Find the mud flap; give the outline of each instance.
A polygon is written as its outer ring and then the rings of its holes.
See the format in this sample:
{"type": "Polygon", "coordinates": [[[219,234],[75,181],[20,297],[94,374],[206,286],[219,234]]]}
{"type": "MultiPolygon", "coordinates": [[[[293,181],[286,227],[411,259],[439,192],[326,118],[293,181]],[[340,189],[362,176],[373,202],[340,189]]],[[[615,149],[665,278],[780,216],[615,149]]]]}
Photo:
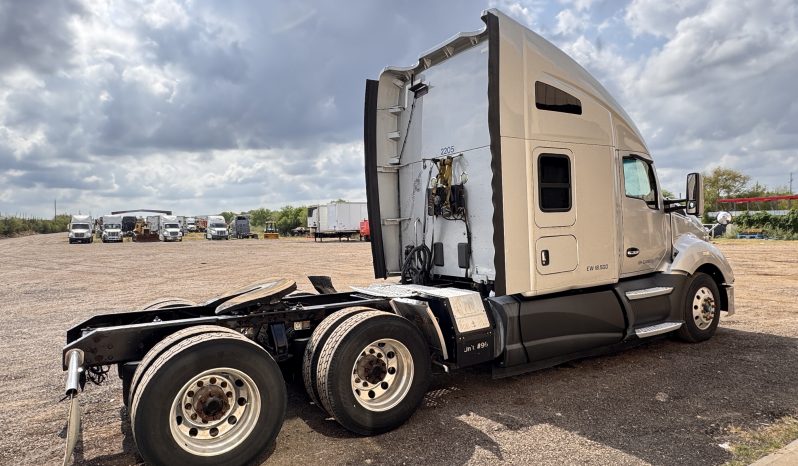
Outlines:
{"type": "Polygon", "coordinates": [[[76,393],[70,396],[70,404],[66,430],[66,447],[65,454],[62,465],[67,466],[70,462],[77,440],[80,431],[81,417],[81,412],[76,393]]]}
{"type": "Polygon", "coordinates": [[[333,286],[331,278],[328,276],[307,276],[308,279],[319,294],[333,294],[338,292],[333,286]]]}

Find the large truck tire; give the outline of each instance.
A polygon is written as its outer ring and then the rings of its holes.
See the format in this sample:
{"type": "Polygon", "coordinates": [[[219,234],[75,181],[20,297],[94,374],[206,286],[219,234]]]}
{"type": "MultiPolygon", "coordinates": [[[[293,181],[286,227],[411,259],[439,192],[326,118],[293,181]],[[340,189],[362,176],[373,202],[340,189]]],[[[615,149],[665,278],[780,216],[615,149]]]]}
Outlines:
{"type": "Polygon", "coordinates": [[[240,465],[249,464],[265,451],[277,436],[285,416],[287,401],[285,384],[278,365],[268,352],[242,335],[223,332],[213,332],[194,336],[183,340],[159,356],[144,374],[131,402],[131,422],[133,435],[141,455],[146,463],[154,465],[240,465]]]}
{"type": "Polygon", "coordinates": [[[333,331],[324,345],[317,366],[317,388],[322,406],[345,428],[360,435],[375,435],[394,429],[408,420],[421,403],[430,383],[431,375],[431,360],[428,346],[419,329],[406,319],[397,315],[380,311],[368,311],[350,316],[333,331]]]}
{"type": "Polygon", "coordinates": [[[707,340],[713,336],[718,326],[720,317],[720,296],[717,284],[709,275],[700,272],[693,275],[687,283],[683,307],[683,318],[685,322],[676,333],[681,340],[688,342],[695,343],[707,340]]]}
{"type": "Polygon", "coordinates": [[[238,334],[235,330],[215,325],[198,325],[182,329],[165,337],[151,348],[145,355],[139,363],[128,385],[127,391],[124,388],[125,382],[123,379],[123,401],[127,407],[131,405],[133,393],[134,394],[140,380],[143,375],[160,355],[181,341],[204,333],[218,332],[224,332],[238,334]]]}
{"type": "Polygon", "coordinates": [[[146,304],[139,308],[139,311],[143,311],[175,308],[182,307],[195,306],[198,304],[193,301],[181,298],[169,297],[166,297],[157,299],[146,304]]]}
{"type": "Polygon", "coordinates": [[[351,307],[336,311],[325,318],[314,330],[311,337],[306,346],[303,356],[302,372],[304,384],[307,392],[313,402],[323,410],[320,400],[317,388],[317,365],[320,353],[324,345],[332,332],[346,319],[358,313],[369,311],[373,311],[373,309],[364,307],[351,307]]]}

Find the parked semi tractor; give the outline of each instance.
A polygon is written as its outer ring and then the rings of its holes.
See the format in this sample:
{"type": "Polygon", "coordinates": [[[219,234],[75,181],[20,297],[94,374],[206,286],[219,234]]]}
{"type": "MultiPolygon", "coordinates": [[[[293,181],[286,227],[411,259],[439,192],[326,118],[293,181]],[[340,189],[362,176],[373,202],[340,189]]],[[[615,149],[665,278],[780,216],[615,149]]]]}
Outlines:
{"type": "Polygon", "coordinates": [[[68,239],[70,244],[77,243],[89,243],[93,242],[93,220],[91,216],[87,215],[72,215],[68,230],[68,239]]]}
{"type": "Polygon", "coordinates": [[[197,229],[196,218],[194,217],[186,217],[186,227],[188,232],[194,232],[198,231],[197,229]]]}
{"type": "Polygon", "coordinates": [[[177,216],[169,215],[162,215],[157,217],[158,219],[158,229],[157,229],[159,241],[165,242],[172,241],[182,241],[183,233],[179,223],[179,220],[177,216]]]}
{"type": "Polygon", "coordinates": [[[402,425],[422,402],[433,371],[448,372],[487,363],[496,377],[512,376],[575,359],[618,351],[671,333],[685,342],[700,342],[714,336],[722,311],[734,313],[733,273],[727,261],[687,216],[703,213],[701,176],[688,174],[685,200],[664,200],[651,155],[631,119],[599,83],[559,49],[497,10],[484,12],[485,29],[457,35],[422,55],[415,66],[385,68],[377,80],[366,81],[364,144],[368,212],[374,275],[392,281],[339,293],[327,277],[309,277],[319,294],[294,294],[295,282],[275,278],[201,302],[167,299],[138,311],[95,316],[67,331],[63,360],[71,408],[67,458],[77,437],[77,396],[85,379],[99,383],[107,367],[115,365],[122,382],[132,433],[141,456],[149,464],[245,464],[266,450],[279,432],[286,410],[286,391],[280,366],[298,358],[308,398],[344,428],[361,435],[379,434],[402,425]]]}
{"type": "Polygon", "coordinates": [[[233,224],[233,235],[238,239],[247,239],[252,238],[257,239],[257,233],[252,232],[250,222],[250,216],[246,214],[239,214],[234,217],[233,224]]]}
{"type": "Polygon", "coordinates": [[[228,227],[223,216],[207,216],[207,225],[205,231],[205,237],[209,240],[221,239],[228,240],[229,236],[228,227]]]}
{"type": "Polygon", "coordinates": [[[123,239],[122,224],[123,219],[121,215],[103,215],[101,218],[101,239],[103,243],[112,242],[122,242],[123,239]]]}

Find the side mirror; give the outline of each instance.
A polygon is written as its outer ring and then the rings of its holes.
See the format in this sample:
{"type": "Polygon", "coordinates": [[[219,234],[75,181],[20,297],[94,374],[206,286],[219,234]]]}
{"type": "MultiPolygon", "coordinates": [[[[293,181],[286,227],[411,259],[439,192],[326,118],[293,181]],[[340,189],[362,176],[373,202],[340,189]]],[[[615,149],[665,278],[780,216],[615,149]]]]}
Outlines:
{"type": "Polygon", "coordinates": [[[730,223],[732,219],[732,215],[728,212],[723,211],[718,213],[716,219],[718,224],[725,225],[729,224],[730,223]]]}
{"type": "Polygon", "coordinates": [[[686,213],[690,215],[700,216],[703,215],[704,210],[703,193],[703,179],[699,173],[691,173],[687,175],[686,192],[686,213]]]}

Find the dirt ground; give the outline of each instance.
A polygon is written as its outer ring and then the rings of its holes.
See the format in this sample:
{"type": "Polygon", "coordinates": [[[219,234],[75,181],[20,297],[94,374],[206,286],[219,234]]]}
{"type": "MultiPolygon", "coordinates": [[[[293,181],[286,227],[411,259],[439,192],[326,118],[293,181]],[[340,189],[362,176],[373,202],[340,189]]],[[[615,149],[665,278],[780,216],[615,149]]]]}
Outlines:
{"type": "MultiPolygon", "coordinates": [[[[696,346],[662,339],[616,355],[589,359],[530,374],[494,381],[485,368],[436,378],[423,406],[403,428],[377,437],[363,438],[348,433],[308,402],[300,383],[290,383],[288,414],[278,440],[263,464],[478,464],[502,462],[516,464],[722,464],[732,456],[720,445],[735,439],[735,432],[758,428],[784,416],[798,413],[798,242],[752,241],[720,242],[735,269],[737,315],[724,318],[714,339],[696,346]]],[[[304,277],[306,273],[331,275],[338,287],[373,283],[369,244],[286,240],[195,241],[178,243],[68,245],[65,234],[0,240],[0,418],[3,428],[0,437],[0,464],[56,464],[62,461],[67,404],[59,402],[63,388],[61,353],[66,329],[99,312],[131,309],[164,295],[199,300],[275,275],[296,280],[301,289],[311,289],[304,277]]],[[[88,385],[81,395],[84,425],[76,453],[77,464],[140,464],[121,399],[121,385],[114,369],[109,383],[99,386],[88,385]]]]}

